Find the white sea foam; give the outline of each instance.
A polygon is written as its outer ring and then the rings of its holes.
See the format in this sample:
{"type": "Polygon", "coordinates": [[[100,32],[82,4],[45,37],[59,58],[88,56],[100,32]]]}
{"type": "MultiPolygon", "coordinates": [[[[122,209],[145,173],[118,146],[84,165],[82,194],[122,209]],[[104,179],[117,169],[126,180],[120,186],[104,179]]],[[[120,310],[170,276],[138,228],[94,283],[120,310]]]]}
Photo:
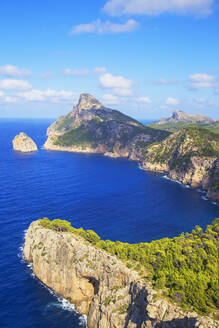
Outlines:
{"type": "Polygon", "coordinates": [[[205,196],[201,196],[202,199],[206,201],[208,200],[205,196]]]}
{"type": "MultiPolygon", "coordinates": [[[[75,308],[75,305],[70,303],[67,299],[64,298],[59,295],[52,289],[48,287],[37,278],[33,272],[33,264],[29,262],[28,264],[27,262],[27,266],[30,270],[30,274],[32,278],[37,280],[39,284],[45,288],[52,296],[56,297],[57,301],[58,302],[49,303],[47,306],[48,308],[53,306],[56,307],[61,307],[63,310],[73,312],[78,313],[75,308]]],[[[79,325],[85,327],[87,327],[87,316],[85,315],[80,315],[79,320],[79,325]]],[[[22,262],[26,262],[23,253],[23,249],[24,245],[23,245],[19,247],[18,257],[20,258],[22,262]]],[[[24,237],[25,235],[25,234],[27,230],[24,231],[24,237]]]]}

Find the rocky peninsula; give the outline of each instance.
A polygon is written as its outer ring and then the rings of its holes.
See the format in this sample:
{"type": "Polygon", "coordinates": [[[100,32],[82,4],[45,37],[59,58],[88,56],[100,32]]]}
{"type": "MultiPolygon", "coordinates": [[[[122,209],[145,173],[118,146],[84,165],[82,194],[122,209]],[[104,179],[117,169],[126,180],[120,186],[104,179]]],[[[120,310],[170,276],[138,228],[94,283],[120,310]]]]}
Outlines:
{"type": "Polygon", "coordinates": [[[183,311],[178,305],[170,301],[152,288],[150,284],[145,282],[137,271],[129,269],[125,263],[102,249],[98,246],[99,238],[94,232],[71,228],[67,221],[56,220],[52,222],[47,219],[32,222],[25,235],[25,242],[23,251],[25,259],[33,264],[33,272],[41,281],[74,304],[78,312],[88,316],[88,328],[161,328],[191,328],[195,327],[204,328],[217,328],[217,323],[208,317],[200,317],[194,312],[183,311]]]}
{"type": "Polygon", "coordinates": [[[164,172],[173,180],[177,180],[192,187],[203,189],[206,193],[208,198],[219,203],[219,168],[218,164],[219,152],[219,135],[212,132],[199,126],[189,126],[196,124],[206,124],[215,128],[216,121],[208,117],[201,115],[192,115],[179,111],[175,111],[170,119],[166,119],[166,122],[177,124],[177,130],[173,133],[160,129],[164,124],[159,123],[146,126],[121,112],[104,107],[97,99],[86,93],[80,95],[78,103],[69,114],[61,117],[50,126],[47,130],[48,138],[44,146],[45,149],[61,151],[66,151],[90,153],[99,153],[113,157],[123,157],[140,162],[142,169],[164,172]],[[186,128],[181,128],[186,124],[186,128]]]}
{"type": "Polygon", "coordinates": [[[26,134],[26,133],[22,132],[15,136],[15,137],[12,142],[13,146],[13,148],[15,151],[26,152],[33,152],[38,150],[36,143],[26,134]]]}
{"type": "Polygon", "coordinates": [[[144,125],[132,118],[116,110],[105,107],[95,98],[91,95],[85,93],[80,95],[78,104],[74,106],[73,110],[68,114],[61,117],[50,126],[47,130],[48,138],[43,148],[53,150],[92,153],[98,153],[113,157],[124,157],[135,160],[142,158],[142,147],[150,144],[153,142],[162,140],[169,135],[169,132],[153,129],[144,125]]]}

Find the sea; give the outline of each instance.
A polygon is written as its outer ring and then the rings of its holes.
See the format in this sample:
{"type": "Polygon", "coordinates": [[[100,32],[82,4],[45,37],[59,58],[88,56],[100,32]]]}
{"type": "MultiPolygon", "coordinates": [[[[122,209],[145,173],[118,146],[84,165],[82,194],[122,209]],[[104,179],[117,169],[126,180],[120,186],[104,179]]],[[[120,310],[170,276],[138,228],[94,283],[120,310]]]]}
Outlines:
{"type": "Polygon", "coordinates": [[[138,163],[122,159],[108,158],[100,155],[50,151],[42,149],[46,138],[46,130],[53,120],[46,119],[0,119],[0,328],[71,328],[86,327],[86,317],[78,314],[70,303],[42,284],[34,275],[30,264],[26,263],[22,255],[22,250],[25,232],[32,221],[43,217],[65,219],[70,221],[75,228],[94,229],[103,239],[118,240],[131,243],[148,242],[165,237],[173,237],[183,232],[189,232],[197,225],[205,228],[214,218],[219,216],[219,207],[207,199],[203,193],[168,179],[164,175],[142,170],[138,163]],[[39,148],[38,152],[26,154],[12,151],[12,140],[17,133],[24,131],[37,143],[39,148]]]}

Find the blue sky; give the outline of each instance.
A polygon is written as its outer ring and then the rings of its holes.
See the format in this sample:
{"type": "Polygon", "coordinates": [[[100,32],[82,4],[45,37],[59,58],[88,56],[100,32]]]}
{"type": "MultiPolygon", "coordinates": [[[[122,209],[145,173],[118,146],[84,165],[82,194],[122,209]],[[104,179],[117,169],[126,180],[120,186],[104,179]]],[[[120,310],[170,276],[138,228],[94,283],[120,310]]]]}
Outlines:
{"type": "Polygon", "coordinates": [[[56,117],[69,112],[82,92],[88,92],[95,96],[106,106],[120,110],[139,119],[154,119],[170,115],[175,108],[192,113],[203,113],[219,119],[219,2],[215,0],[104,0],[95,1],[45,0],[32,1],[26,0],[0,1],[1,18],[0,23],[0,117],[56,117]]]}

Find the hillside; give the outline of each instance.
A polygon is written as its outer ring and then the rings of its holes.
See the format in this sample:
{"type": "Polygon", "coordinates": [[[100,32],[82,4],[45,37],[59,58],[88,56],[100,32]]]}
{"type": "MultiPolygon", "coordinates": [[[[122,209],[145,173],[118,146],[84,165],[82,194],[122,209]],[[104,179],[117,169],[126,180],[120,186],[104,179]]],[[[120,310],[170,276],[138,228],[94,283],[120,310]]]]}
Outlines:
{"type": "Polygon", "coordinates": [[[194,126],[203,127],[210,130],[211,131],[217,133],[219,133],[219,122],[207,116],[205,116],[201,114],[197,114],[197,115],[185,113],[186,112],[176,110],[176,112],[175,110],[170,118],[163,118],[160,120],[156,122],[147,125],[148,127],[174,132],[181,129],[190,127],[194,126]]]}
{"type": "Polygon", "coordinates": [[[116,157],[127,157],[131,159],[138,159],[142,157],[142,149],[153,142],[163,140],[169,133],[165,131],[157,130],[147,127],[130,117],[125,115],[119,111],[104,107],[99,101],[89,94],[81,94],[78,104],[74,106],[73,110],[65,116],[61,117],[48,128],[47,132],[48,138],[44,146],[46,149],[63,150],[79,152],[102,153],[109,156],[116,157]]]}
{"type": "Polygon", "coordinates": [[[208,196],[210,196],[210,191],[213,187],[215,193],[213,199],[219,201],[219,190],[218,177],[217,159],[219,156],[219,135],[213,133],[205,129],[196,127],[189,127],[191,128],[183,129],[174,133],[160,143],[156,143],[148,147],[145,152],[145,157],[142,164],[143,168],[150,170],[162,171],[166,171],[171,179],[178,180],[183,183],[191,185],[192,187],[201,188],[207,191],[209,191],[208,196]]]}
{"type": "Polygon", "coordinates": [[[50,220],[45,218],[32,223],[27,231],[25,236],[24,255],[27,261],[32,262],[34,272],[39,279],[75,304],[78,312],[88,314],[88,328],[125,327],[189,328],[198,327],[217,327],[217,323],[209,318],[198,318],[194,312],[186,312],[191,308],[199,313],[209,314],[214,311],[214,317],[217,313],[218,301],[218,289],[217,272],[218,254],[217,250],[219,226],[217,218],[204,232],[200,227],[196,226],[192,233],[182,233],[179,237],[163,239],[149,243],[131,244],[103,240],[93,231],[73,228],[69,221],[59,220],[50,220]]]}

